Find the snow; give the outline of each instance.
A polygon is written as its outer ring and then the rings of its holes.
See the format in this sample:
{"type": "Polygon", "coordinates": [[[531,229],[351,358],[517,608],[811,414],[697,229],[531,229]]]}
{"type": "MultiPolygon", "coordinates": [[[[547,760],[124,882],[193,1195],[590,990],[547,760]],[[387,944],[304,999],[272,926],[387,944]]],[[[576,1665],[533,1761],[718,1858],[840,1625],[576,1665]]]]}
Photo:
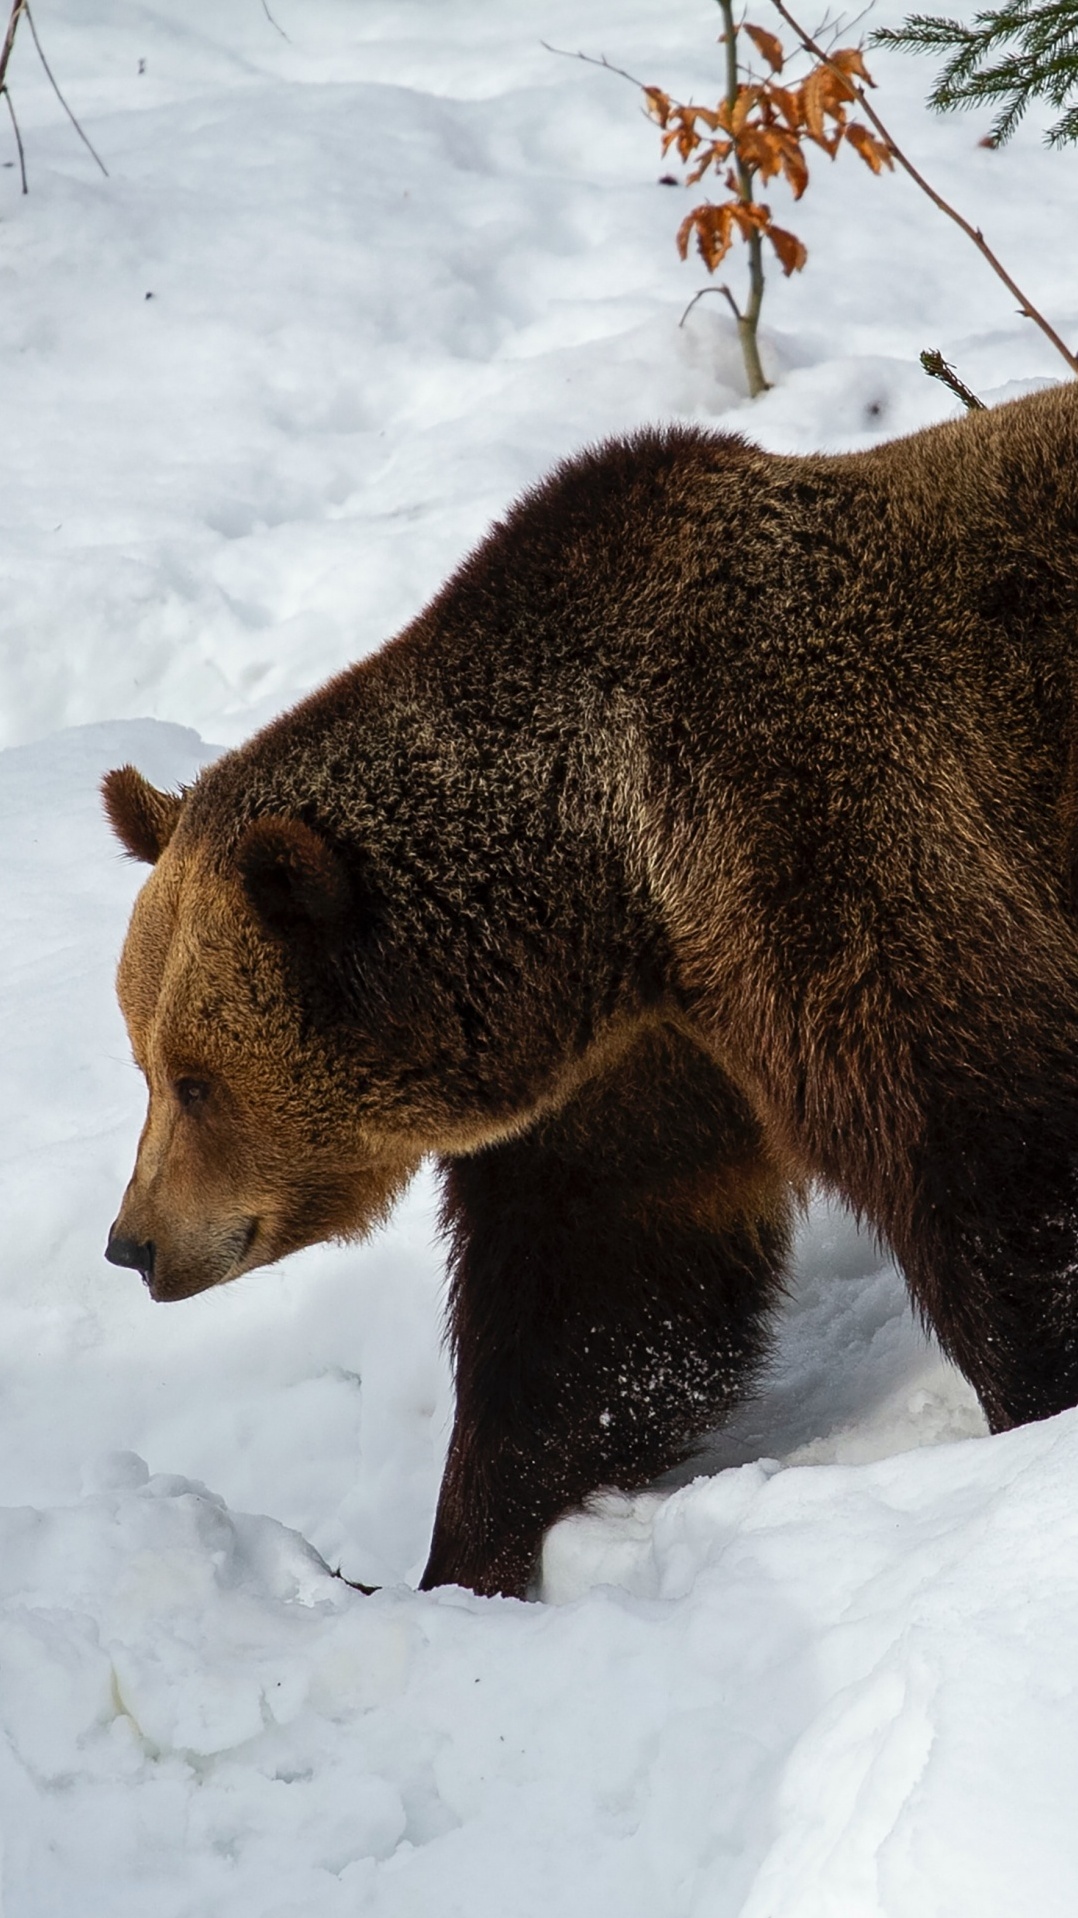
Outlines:
{"type": "MultiPolygon", "coordinates": [[[[450,1414],[434,1193],[420,1180],[389,1229],[361,1252],[322,1247],[214,1294],[162,1309],[99,1255],[132,1158],[143,1100],[112,994],[112,969],[139,877],[106,836],[95,792],[102,771],[127,760],[172,784],[407,619],[513,494],[584,440],[672,414],[728,425],[779,449],[859,446],[949,415],[955,403],[919,371],[917,352],[937,345],[986,398],[1059,378],[1062,365],[963,241],[902,179],[873,180],[851,156],[819,164],[791,223],[811,247],[804,277],[769,281],[761,350],[776,387],[750,406],[722,301],[683,307],[704,278],[672,249],[683,196],[657,187],[658,141],[625,81],[542,48],[584,48],[687,96],[715,84],[717,16],[709,1],[281,0],[235,4],[42,0],[37,19],[52,65],[110,172],[102,179],[39,73],[24,23],[10,72],[32,189],[0,170],[0,363],[4,375],[3,628],[0,632],[0,998],[7,1092],[0,1113],[0,1901],[6,1918],[352,1918],[607,1918],[1072,1918],[1077,1894],[1078,1414],[989,1440],[971,1393],[916,1328],[895,1270],[843,1215],[819,1203],[805,1225],[775,1365],[764,1392],[679,1480],[633,1499],[609,1494],[550,1534],[537,1605],[417,1592],[450,1414]],[[332,1574],[385,1587],[366,1598],[332,1574]]],[[[1041,150],[1031,127],[1003,154],[977,148],[978,122],[928,119],[919,63],[873,55],[881,107],[897,135],[985,232],[1065,335],[1078,329],[1071,255],[1058,239],[1072,162],[1041,150]]]]}

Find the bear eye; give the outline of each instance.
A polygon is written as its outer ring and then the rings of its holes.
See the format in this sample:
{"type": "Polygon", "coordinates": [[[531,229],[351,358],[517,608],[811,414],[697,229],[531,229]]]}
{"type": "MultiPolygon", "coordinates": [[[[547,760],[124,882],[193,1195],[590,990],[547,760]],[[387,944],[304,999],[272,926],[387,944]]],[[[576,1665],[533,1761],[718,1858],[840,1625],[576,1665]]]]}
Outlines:
{"type": "Polygon", "coordinates": [[[179,1105],[185,1110],[191,1110],[204,1104],[209,1096],[210,1088],[207,1081],[192,1077],[183,1077],[175,1081],[174,1088],[179,1105]]]}

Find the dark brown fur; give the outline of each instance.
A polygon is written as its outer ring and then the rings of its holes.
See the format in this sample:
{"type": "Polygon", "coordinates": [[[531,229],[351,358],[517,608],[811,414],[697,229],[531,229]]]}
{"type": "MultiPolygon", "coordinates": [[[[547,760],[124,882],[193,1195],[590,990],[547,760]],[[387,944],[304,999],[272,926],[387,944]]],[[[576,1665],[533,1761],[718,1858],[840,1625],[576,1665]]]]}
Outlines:
{"type": "Polygon", "coordinates": [[[426,1580],[522,1593],[547,1524],[603,1482],[637,1486],[685,1454],[753,1382],[784,1265],[791,1191],[813,1179],[842,1194],[896,1249],[918,1305],[974,1385],[995,1429],[1078,1402],[1078,971],[1074,683],[1078,659],[1078,387],[1068,386],[852,457],[782,458],[691,429],[643,434],[576,459],[513,509],[408,631],[221,761],[172,804],[125,769],[106,784],[111,819],[132,853],[160,861],[139,902],[121,969],[120,996],[152,1095],[147,1130],[112,1244],[116,1259],[143,1267],[157,1297],[184,1296],[317,1238],[369,1230],[427,1152],[444,1162],[459,1408],[426,1580]]]}

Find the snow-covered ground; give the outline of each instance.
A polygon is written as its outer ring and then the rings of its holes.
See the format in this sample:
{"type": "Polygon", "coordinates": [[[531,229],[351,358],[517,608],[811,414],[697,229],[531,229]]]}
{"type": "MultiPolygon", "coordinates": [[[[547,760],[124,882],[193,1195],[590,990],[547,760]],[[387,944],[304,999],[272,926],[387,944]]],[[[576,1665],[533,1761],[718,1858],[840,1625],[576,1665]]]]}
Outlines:
{"type": "MultiPolygon", "coordinates": [[[[672,249],[684,197],[659,185],[658,141],[625,81],[543,50],[584,48],[687,96],[716,88],[718,10],[695,0],[270,0],[67,0],[41,0],[35,15],[54,69],[110,171],[103,180],[46,87],[23,22],[10,75],[32,186],[23,200],[0,117],[0,365],[3,460],[0,661],[0,993],[6,1093],[0,1109],[0,1904],[10,1918],[339,1918],[1072,1918],[1078,1903],[1078,1415],[988,1441],[970,1392],[920,1336],[894,1271],[844,1217],[818,1206],[806,1226],[773,1378],[706,1460],[716,1474],[567,1519],[549,1539],[538,1606],[409,1589],[423,1561],[450,1405],[432,1193],[421,1185],[378,1241],[358,1252],[320,1249],[206,1297],[163,1309],[99,1256],[141,1123],[141,1088],[112,999],[111,972],[138,879],[105,835],[94,789],[103,770],[129,759],[170,783],[403,623],[512,494],[585,439],[674,414],[737,425],[777,449],[859,445],[948,415],[952,401],[918,369],[919,349],[938,345],[982,393],[1059,376],[1062,366],[964,242],[906,183],[821,159],[792,224],[812,250],[804,277],[769,282],[762,350],[776,389],[750,407],[722,301],[682,309],[704,278],[672,249]],[[335,1567],[386,1589],[366,1599],[329,1575],[335,1567]]],[[[882,108],[902,140],[984,229],[1065,335],[1078,334],[1068,219],[1074,159],[1042,151],[1031,128],[1003,154],[978,148],[978,123],[925,116],[926,68],[874,55],[882,108]]]]}

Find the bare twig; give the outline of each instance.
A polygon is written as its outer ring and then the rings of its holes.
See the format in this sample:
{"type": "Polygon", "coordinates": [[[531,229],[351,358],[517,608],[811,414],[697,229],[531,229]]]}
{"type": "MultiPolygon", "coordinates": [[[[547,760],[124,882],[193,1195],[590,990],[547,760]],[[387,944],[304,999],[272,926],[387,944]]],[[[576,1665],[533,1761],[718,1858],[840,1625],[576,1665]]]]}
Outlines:
{"type": "Polygon", "coordinates": [[[28,184],[25,163],[25,155],[21,135],[9,89],[6,84],[0,87],[0,92],[6,100],[12,123],[17,147],[21,182],[21,190],[24,196],[28,193],[28,184]]]}
{"type": "Polygon", "coordinates": [[[270,23],[285,40],[290,42],[290,37],[279,24],[271,12],[268,4],[268,0],[262,0],[262,4],[263,10],[267,19],[270,23]]]}
{"type": "Polygon", "coordinates": [[[724,284],[717,286],[711,286],[702,288],[695,294],[686,307],[679,321],[679,328],[683,326],[685,321],[695,305],[699,300],[709,294],[718,294],[725,297],[730,307],[736,321],[740,324],[743,316],[728,286],[724,284]]]}
{"type": "Polygon", "coordinates": [[[19,19],[24,10],[25,0],[13,0],[13,3],[0,53],[0,89],[4,86],[6,73],[12,50],[19,19]]]}
{"type": "Polygon", "coordinates": [[[819,26],[814,29],[814,37],[821,41],[828,37],[832,46],[841,33],[847,41],[859,25],[873,10],[875,0],[867,0],[867,4],[861,7],[860,11],[849,17],[842,11],[832,15],[829,7],[819,26]]]}
{"type": "Polygon", "coordinates": [[[23,145],[10,94],[6,84],[6,74],[14,43],[18,23],[24,9],[24,0],[14,0],[0,51],[0,92],[6,98],[15,136],[20,168],[21,188],[24,195],[28,192],[28,188],[23,145]]]}
{"type": "MultiPolygon", "coordinates": [[[[865,115],[888,146],[895,160],[934,204],[964,232],[999,278],[1019,302],[1019,311],[1041,330],[1064,359],[1074,374],[1078,375],[1078,358],[1013,279],[987,244],[980,229],[973,226],[931,186],[904,154],[872,105],[863,88],[848,75],[841,74],[844,83],[850,87],[865,115]]],[[[776,10],[806,50],[836,73],[840,72],[817,42],[799,25],[782,0],[771,0],[776,10]]]]}
{"type": "Polygon", "coordinates": [[[43,68],[56,96],[80,138],[96,162],[105,177],[109,177],[108,170],[100,156],[96,151],[65,98],[50,68],[41,44],[28,0],[20,0],[20,7],[26,18],[43,68]]]}
{"type": "Polygon", "coordinates": [[[984,402],[966,386],[938,349],[922,351],[919,357],[923,369],[929,376],[942,382],[959,398],[968,411],[986,410],[984,402]]]}
{"type": "Polygon", "coordinates": [[[645,85],[625,70],[608,61],[605,56],[593,56],[580,51],[574,51],[558,48],[541,39],[540,44],[548,51],[558,56],[578,60],[606,70],[626,79],[642,91],[646,91],[645,85]]]}

